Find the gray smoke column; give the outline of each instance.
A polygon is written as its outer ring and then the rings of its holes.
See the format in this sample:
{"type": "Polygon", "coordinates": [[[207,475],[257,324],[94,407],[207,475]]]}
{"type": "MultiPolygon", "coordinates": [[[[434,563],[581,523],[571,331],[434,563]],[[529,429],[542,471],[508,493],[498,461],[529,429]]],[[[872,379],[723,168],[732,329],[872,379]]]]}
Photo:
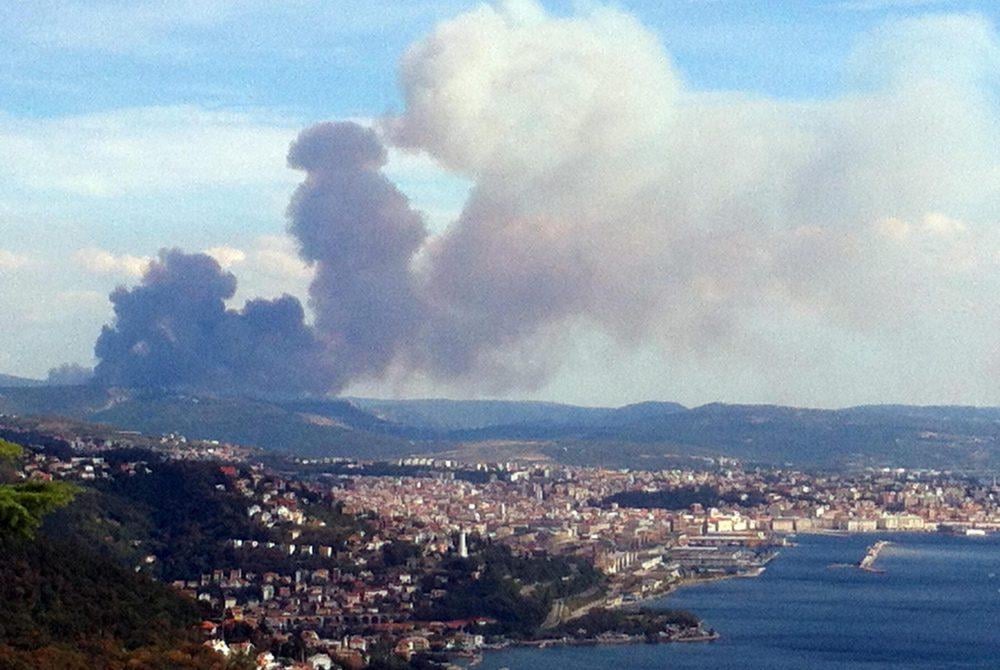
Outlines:
{"type": "Polygon", "coordinates": [[[335,392],[357,376],[380,376],[408,340],[421,330],[425,311],[418,296],[411,264],[427,235],[422,216],[410,208],[407,198],[381,173],[388,154],[374,132],[353,123],[323,123],[304,130],[289,150],[289,166],[307,172],[288,209],[289,230],[298,243],[301,257],[314,267],[315,275],[309,291],[316,324],[308,326],[300,301],[287,295],[275,300],[252,299],[240,310],[227,309],[225,302],[235,295],[237,280],[208,255],[166,250],[152,263],[138,287],[117,289],[111,296],[115,314],[114,324],[105,327],[97,341],[95,379],[99,384],[132,387],[166,387],[272,395],[335,392]]]}
{"type": "Polygon", "coordinates": [[[111,296],[115,314],[114,325],[105,326],[94,348],[99,361],[94,378],[100,384],[133,387],[171,387],[266,394],[284,394],[325,391],[335,385],[338,378],[321,343],[304,321],[304,310],[297,299],[287,295],[274,300],[255,299],[247,302],[242,310],[227,309],[224,302],[235,294],[237,279],[206,254],[188,254],[176,249],[161,251],[136,288],[119,287],[111,296]]]}
{"type": "Polygon", "coordinates": [[[348,122],[318,124],[303,131],[290,149],[288,160],[291,167],[306,171],[306,178],[296,191],[288,210],[290,232],[298,241],[302,258],[315,265],[316,275],[310,287],[310,301],[316,316],[315,328],[329,344],[338,369],[345,378],[382,373],[391,362],[404,341],[418,333],[424,315],[411,269],[412,260],[428,235],[421,215],[411,208],[406,197],[380,172],[387,159],[387,152],[372,130],[348,122]]]}

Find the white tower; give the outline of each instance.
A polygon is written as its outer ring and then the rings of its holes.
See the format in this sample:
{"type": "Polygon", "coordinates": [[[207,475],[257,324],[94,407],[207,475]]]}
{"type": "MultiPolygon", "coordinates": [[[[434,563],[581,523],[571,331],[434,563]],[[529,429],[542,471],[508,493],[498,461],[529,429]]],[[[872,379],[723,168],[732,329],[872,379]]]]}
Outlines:
{"type": "Polygon", "coordinates": [[[468,553],[466,532],[464,529],[460,531],[459,542],[459,546],[458,550],[461,558],[468,558],[468,553]]]}

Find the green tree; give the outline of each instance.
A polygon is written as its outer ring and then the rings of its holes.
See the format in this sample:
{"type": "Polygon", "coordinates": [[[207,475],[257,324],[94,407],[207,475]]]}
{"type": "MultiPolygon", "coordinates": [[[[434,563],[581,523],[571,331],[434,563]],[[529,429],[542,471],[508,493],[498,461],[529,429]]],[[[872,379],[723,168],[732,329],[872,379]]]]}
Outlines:
{"type": "Polygon", "coordinates": [[[22,446],[0,438],[0,461],[11,461],[15,460],[21,456],[23,452],[22,446]]]}
{"type": "MultiPolygon", "coordinates": [[[[0,484],[0,536],[17,535],[24,537],[32,537],[45,515],[68,504],[76,494],[76,486],[63,482],[24,482],[0,484]]],[[[10,465],[23,455],[23,448],[15,443],[0,439],[0,464],[10,465]]]]}

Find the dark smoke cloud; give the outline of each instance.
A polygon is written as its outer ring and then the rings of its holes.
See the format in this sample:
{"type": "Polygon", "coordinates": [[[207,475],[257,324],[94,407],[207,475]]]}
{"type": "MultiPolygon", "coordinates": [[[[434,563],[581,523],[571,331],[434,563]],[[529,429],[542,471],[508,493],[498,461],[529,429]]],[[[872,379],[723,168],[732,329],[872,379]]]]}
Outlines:
{"type": "Polygon", "coordinates": [[[231,273],[223,271],[215,260],[206,254],[190,254],[174,249],[161,251],[158,260],[152,262],[140,285],[132,288],[119,287],[111,296],[115,314],[114,325],[105,326],[94,348],[100,361],[95,370],[95,380],[104,385],[135,387],[178,387],[220,391],[271,394],[326,391],[339,379],[320,342],[304,322],[304,310],[297,299],[287,295],[274,300],[255,299],[247,302],[242,310],[227,309],[224,302],[235,294],[237,280],[231,273]]]}
{"type": "Polygon", "coordinates": [[[288,158],[291,167],[306,171],[306,178],[294,194],[288,211],[289,229],[299,242],[301,258],[316,265],[316,276],[310,288],[310,303],[316,314],[316,329],[332,347],[341,375],[377,375],[384,371],[404,342],[418,331],[425,312],[418,297],[411,262],[428,235],[421,214],[411,208],[408,200],[380,171],[387,161],[387,152],[373,131],[352,123],[321,123],[303,131],[292,146],[288,158]]]}
{"type": "MultiPolygon", "coordinates": [[[[289,165],[306,172],[306,179],[295,192],[288,210],[290,232],[298,240],[301,258],[315,265],[316,273],[309,292],[318,331],[334,352],[338,370],[345,380],[382,376],[392,364],[407,372],[420,371],[441,379],[461,379],[472,374],[488,376],[504,387],[543,378],[548,370],[535,362],[513,367],[509,359],[493,360],[494,353],[506,350],[568,310],[567,294],[586,291],[588,269],[551,246],[533,245],[531,238],[515,228],[489,253],[483,253],[485,227],[466,222],[471,206],[453,234],[430,243],[422,214],[411,207],[409,201],[382,172],[388,153],[374,131],[349,122],[319,124],[304,130],[289,151],[289,165]],[[414,268],[417,253],[426,253],[427,268],[414,268]],[[545,264],[537,274],[517,272],[518,268],[545,264]],[[479,283],[453,280],[474,275],[485,279],[479,283]]],[[[534,229],[540,222],[525,219],[524,228],[534,229]]]]}
{"type": "Polygon", "coordinates": [[[411,337],[420,330],[425,314],[410,264],[428,236],[422,216],[411,208],[407,199],[381,172],[388,154],[374,132],[353,123],[324,123],[305,129],[291,147],[288,158],[290,166],[307,174],[288,207],[289,230],[298,243],[300,256],[316,270],[309,292],[316,325],[306,325],[302,305],[290,295],[274,300],[251,300],[238,312],[224,305],[236,292],[236,278],[209,256],[167,249],[149,268],[138,287],[116,289],[111,297],[116,317],[113,325],[105,327],[96,345],[96,380],[105,385],[179,387],[221,391],[278,394],[338,391],[355,376],[380,376],[411,337]]]}

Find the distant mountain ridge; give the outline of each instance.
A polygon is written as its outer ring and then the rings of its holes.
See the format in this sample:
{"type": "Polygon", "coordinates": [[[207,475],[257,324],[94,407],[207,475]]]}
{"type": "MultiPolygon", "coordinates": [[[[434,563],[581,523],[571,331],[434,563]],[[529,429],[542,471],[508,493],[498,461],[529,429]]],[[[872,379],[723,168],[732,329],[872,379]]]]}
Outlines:
{"type": "Polygon", "coordinates": [[[0,387],[0,413],[60,416],[154,434],[179,433],[197,439],[215,439],[299,455],[392,459],[411,454],[435,454],[491,460],[508,460],[523,454],[574,464],[642,468],[672,467],[672,459],[727,456],[749,462],[829,467],[863,465],[977,469],[1000,468],[1000,408],[936,406],[873,405],[830,410],[763,405],[732,405],[716,403],[690,408],[671,402],[645,402],[617,408],[578,406],[532,401],[464,400],[384,400],[367,398],[263,399],[169,391],[104,389],[93,386],[0,387]]]}
{"type": "Polygon", "coordinates": [[[417,428],[444,431],[474,430],[500,426],[566,426],[583,427],[622,423],[630,417],[638,417],[647,413],[658,414],[686,410],[682,404],[666,402],[648,402],[616,408],[608,407],[590,407],[540,401],[419,399],[409,400],[389,400],[366,398],[345,398],[356,406],[388,421],[417,428]]]}
{"type": "Polygon", "coordinates": [[[0,373],[0,388],[5,387],[28,387],[43,386],[46,382],[42,380],[22,377],[0,373]]]}

